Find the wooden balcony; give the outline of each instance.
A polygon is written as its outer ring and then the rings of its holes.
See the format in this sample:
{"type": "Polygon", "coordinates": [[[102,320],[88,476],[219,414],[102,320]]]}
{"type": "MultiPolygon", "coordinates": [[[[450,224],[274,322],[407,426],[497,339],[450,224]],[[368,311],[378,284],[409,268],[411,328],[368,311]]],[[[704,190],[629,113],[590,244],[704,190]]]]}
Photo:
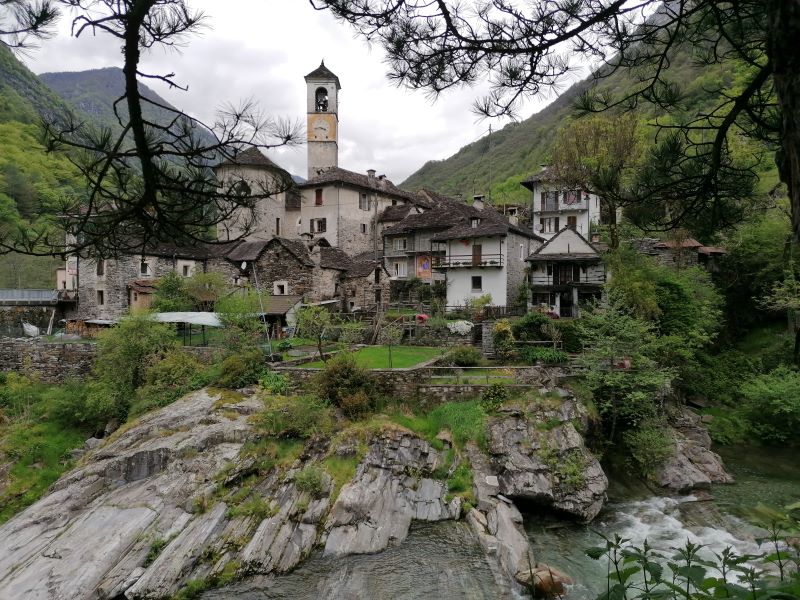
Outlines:
{"type": "Polygon", "coordinates": [[[433,268],[500,268],[504,266],[504,259],[503,254],[499,253],[475,255],[470,254],[439,256],[433,256],[433,268]]]}
{"type": "Polygon", "coordinates": [[[583,285],[594,286],[601,286],[605,284],[606,280],[604,274],[600,273],[583,273],[578,277],[570,273],[560,273],[556,271],[552,275],[536,274],[531,275],[530,282],[532,286],[579,286],[583,285]]]}

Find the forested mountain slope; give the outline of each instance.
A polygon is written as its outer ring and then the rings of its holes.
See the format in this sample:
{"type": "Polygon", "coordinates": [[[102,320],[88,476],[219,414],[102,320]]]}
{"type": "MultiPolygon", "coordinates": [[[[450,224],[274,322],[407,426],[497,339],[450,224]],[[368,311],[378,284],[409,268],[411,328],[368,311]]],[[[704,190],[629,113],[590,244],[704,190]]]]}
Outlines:
{"type": "MultiPolygon", "coordinates": [[[[414,190],[426,187],[444,194],[462,194],[467,199],[475,193],[488,193],[491,179],[491,195],[496,203],[529,202],[529,192],[519,185],[520,180],[539,170],[541,163],[546,163],[555,134],[575,115],[575,100],[595,83],[592,77],[571,86],[549,105],[524,121],[508,124],[500,130],[460,149],[456,154],[444,160],[429,161],[403,183],[402,187],[414,190]]],[[[699,65],[689,48],[682,48],[673,55],[668,73],[670,79],[679,85],[683,91],[681,110],[684,114],[695,115],[713,106],[720,99],[717,90],[736,87],[740,66],[724,64],[699,65]]],[[[608,90],[614,95],[634,85],[634,80],[627,71],[620,70],[598,81],[598,90],[608,90]]],[[[639,109],[643,120],[652,120],[659,116],[652,107],[644,106],[639,109]]]]}
{"type": "MultiPolygon", "coordinates": [[[[116,67],[73,72],[54,72],[40,74],[38,78],[81,114],[89,115],[94,123],[112,128],[114,130],[120,129],[113,107],[114,103],[124,92],[124,75],[121,69],[116,67]]],[[[164,109],[149,103],[143,103],[143,111],[146,118],[151,121],[163,124],[171,122],[175,116],[169,109],[175,109],[172,105],[140,81],[139,87],[143,97],[168,108],[164,109]]],[[[117,106],[122,116],[127,117],[127,105],[123,102],[117,106]]],[[[198,130],[206,142],[210,139],[210,133],[205,130],[198,130]]]]}

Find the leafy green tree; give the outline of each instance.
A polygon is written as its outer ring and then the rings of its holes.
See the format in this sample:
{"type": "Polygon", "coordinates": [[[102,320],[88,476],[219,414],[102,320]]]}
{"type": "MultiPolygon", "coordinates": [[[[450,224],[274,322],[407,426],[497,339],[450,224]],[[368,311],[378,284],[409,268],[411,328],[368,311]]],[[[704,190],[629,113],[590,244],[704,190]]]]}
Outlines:
{"type": "Polygon", "coordinates": [[[610,245],[613,250],[619,246],[619,234],[617,224],[617,211],[636,201],[634,186],[636,172],[642,161],[644,140],[640,131],[640,118],[635,112],[617,116],[595,116],[573,121],[561,130],[553,143],[551,152],[552,166],[556,179],[568,186],[586,190],[602,198],[603,222],[608,228],[610,235],[610,245]]]}
{"type": "Polygon", "coordinates": [[[336,325],[336,319],[331,312],[322,307],[316,306],[304,306],[297,311],[296,316],[298,334],[315,340],[320,358],[326,360],[322,349],[324,336],[332,327],[336,325]]]}
{"type": "Polygon", "coordinates": [[[800,372],[782,365],[770,373],[752,378],[742,386],[741,392],[746,404],[745,411],[756,432],[762,440],[775,443],[800,443],[800,372]]]}
{"type": "Polygon", "coordinates": [[[154,321],[146,314],[133,314],[119,321],[117,325],[100,333],[97,339],[97,357],[93,369],[95,381],[89,396],[88,403],[101,406],[94,411],[96,418],[102,420],[103,416],[112,416],[125,417],[136,390],[145,383],[145,373],[153,358],[176,350],[178,343],[175,336],[175,330],[172,325],[154,321]]]}
{"type": "Polygon", "coordinates": [[[661,400],[675,373],[673,369],[662,367],[654,358],[658,347],[656,330],[653,325],[634,316],[616,293],[609,293],[607,299],[586,312],[577,324],[584,343],[584,352],[578,359],[585,368],[585,380],[591,391],[595,403],[607,429],[610,441],[615,441],[619,429],[636,427],[640,422],[658,419],[661,415],[661,400]]]}
{"type": "Polygon", "coordinates": [[[213,272],[197,272],[185,281],[184,287],[187,295],[193,300],[200,311],[213,311],[216,303],[219,299],[229,291],[224,278],[221,274],[213,272]]]}
{"type": "Polygon", "coordinates": [[[260,316],[269,305],[270,298],[268,294],[248,287],[223,296],[216,302],[216,311],[225,327],[227,352],[239,352],[256,347],[265,333],[265,326],[260,316]]]}
{"type": "Polygon", "coordinates": [[[194,307],[194,302],[186,290],[185,279],[181,277],[174,272],[169,272],[158,280],[153,302],[151,306],[152,310],[156,312],[172,312],[191,311],[194,307]]]}
{"type": "Polygon", "coordinates": [[[788,316],[789,327],[793,330],[795,339],[794,341],[793,358],[796,365],[800,366],[800,284],[794,262],[790,261],[783,280],[774,284],[769,294],[761,302],[762,306],[769,310],[785,312],[788,316]]]}

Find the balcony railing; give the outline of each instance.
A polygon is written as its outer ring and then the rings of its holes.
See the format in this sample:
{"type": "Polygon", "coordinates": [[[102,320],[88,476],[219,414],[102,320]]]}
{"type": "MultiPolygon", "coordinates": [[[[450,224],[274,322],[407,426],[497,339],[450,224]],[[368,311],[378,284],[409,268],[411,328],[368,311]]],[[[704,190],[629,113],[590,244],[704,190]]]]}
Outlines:
{"type": "Polygon", "coordinates": [[[559,212],[577,210],[588,210],[588,204],[586,200],[582,200],[569,204],[562,202],[546,202],[542,204],[541,212],[559,212]]]}
{"type": "Polygon", "coordinates": [[[407,239],[405,246],[401,245],[397,245],[388,241],[384,248],[384,256],[403,256],[410,252],[413,252],[415,248],[413,239],[407,239]]]}
{"type": "Polygon", "coordinates": [[[503,254],[499,253],[483,254],[479,256],[468,254],[459,255],[433,256],[433,267],[438,268],[450,268],[459,267],[463,268],[484,267],[503,267],[504,261],[503,254]]]}
{"type": "Polygon", "coordinates": [[[530,279],[531,285],[536,286],[578,285],[602,285],[606,283],[605,275],[601,273],[589,273],[581,274],[579,278],[569,274],[557,273],[551,275],[537,274],[532,275],[530,279]]]}

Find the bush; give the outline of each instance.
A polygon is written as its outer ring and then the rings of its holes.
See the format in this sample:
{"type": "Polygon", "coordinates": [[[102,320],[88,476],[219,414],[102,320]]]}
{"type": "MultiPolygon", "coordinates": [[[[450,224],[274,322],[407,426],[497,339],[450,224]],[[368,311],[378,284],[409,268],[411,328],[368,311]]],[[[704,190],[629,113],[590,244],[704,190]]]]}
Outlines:
{"type": "Polygon", "coordinates": [[[506,319],[496,321],[492,333],[496,357],[502,360],[512,360],[516,355],[513,332],[511,322],[506,319]]]}
{"type": "Polygon", "coordinates": [[[745,410],[754,430],[761,440],[773,443],[797,443],[800,439],[800,372],[782,365],[768,374],[756,377],[746,382],[742,387],[741,392],[745,402],[745,410]]]}
{"type": "Polygon", "coordinates": [[[321,397],[337,406],[342,406],[343,399],[362,391],[368,398],[372,398],[375,392],[375,383],[373,377],[367,369],[358,365],[352,353],[340,353],[328,361],[324,367],[314,379],[314,383],[317,391],[321,397]]]}
{"type": "Polygon", "coordinates": [[[277,350],[280,352],[286,352],[292,349],[292,344],[290,340],[284,339],[279,342],[276,346],[277,350]]]}
{"type": "Polygon", "coordinates": [[[540,341],[549,339],[542,329],[554,321],[544,314],[536,312],[530,312],[512,323],[512,331],[515,339],[523,341],[540,341]]]}
{"type": "Polygon", "coordinates": [[[481,353],[475,348],[471,346],[457,346],[448,353],[447,357],[449,362],[456,366],[463,367],[472,367],[477,365],[481,358],[481,353]]]}
{"type": "Polygon", "coordinates": [[[134,390],[144,384],[144,374],[151,356],[163,355],[176,348],[175,330],[171,325],[153,321],[147,314],[130,316],[121,320],[116,326],[103,331],[98,335],[97,350],[97,359],[94,366],[94,373],[97,379],[106,384],[106,388],[111,391],[120,414],[125,415],[134,390]]]}
{"type": "Polygon", "coordinates": [[[289,390],[289,381],[284,375],[272,371],[268,371],[259,379],[259,384],[261,388],[273,394],[286,395],[289,390]]]}
{"type": "Polygon", "coordinates": [[[560,331],[563,345],[563,350],[568,353],[580,353],[583,349],[583,340],[580,334],[579,330],[574,321],[570,320],[551,320],[551,325],[560,331]]]}
{"type": "Polygon", "coordinates": [[[569,361],[569,355],[564,351],[549,347],[535,346],[524,347],[521,352],[522,358],[527,362],[533,364],[540,362],[546,364],[563,364],[569,361]]]}
{"type": "Polygon", "coordinates": [[[358,418],[366,414],[371,411],[373,403],[371,399],[364,390],[360,390],[355,393],[341,398],[340,407],[347,416],[353,418],[358,418]]]}
{"type": "Polygon", "coordinates": [[[633,465],[642,476],[649,478],[653,476],[658,468],[675,452],[675,442],[668,430],[659,423],[645,422],[638,427],[626,432],[623,436],[623,440],[630,454],[633,465]]]}
{"type": "Polygon", "coordinates": [[[507,400],[509,395],[508,388],[504,385],[500,383],[493,383],[487,388],[483,390],[480,401],[482,408],[487,412],[495,411],[500,408],[503,402],[507,400]]]}
{"type": "Polygon", "coordinates": [[[304,492],[315,498],[321,497],[325,491],[327,477],[325,472],[322,468],[312,465],[308,465],[294,475],[294,480],[295,484],[299,491],[304,492]]]}
{"type": "Polygon", "coordinates": [[[157,356],[150,359],[151,364],[145,372],[145,384],[136,393],[136,398],[130,409],[130,414],[134,416],[148,411],[154,408],[166,406],[187,393],[199,388],[208,383],[207,379],[203,376],[205,368],[195,357],[186,352],[176,349],[162,358],[157,356]]]}
{"type": "Polygon", "coordinates": [[[304,438],[329,433],[332,429],[331,409],[325,402],[313,397],[296,397],[272,396],[265,399],[265,409],[255,418],[258,425],[268,436],[288,438],[304,438]]]}
{"type": "Polygon", "coordinates": [[[251,349],[238,354],[231,355],[224,359],[220,366],[221,373],[217,383],[222,387],[233,389],[239,388],[256,383],[262,375],[266,372],[265,359],[263,352],[258,349],[251,349]]]}

